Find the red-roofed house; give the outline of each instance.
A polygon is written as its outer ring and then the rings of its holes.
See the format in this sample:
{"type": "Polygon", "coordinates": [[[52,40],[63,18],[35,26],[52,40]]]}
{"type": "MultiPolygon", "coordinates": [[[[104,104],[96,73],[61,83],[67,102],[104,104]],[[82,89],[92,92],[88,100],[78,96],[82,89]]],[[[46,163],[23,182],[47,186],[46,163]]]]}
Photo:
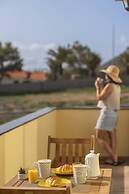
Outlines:
{"type": "Polygon", "coordinates": [[[33,81],[43,81],[48,79],[48,73],[46,72],[34,72],[30,74],[30,79],[33,81]]]}
{"type": "Polygon", "coordinates": [[[46,72],[34,72],[18,71],[8,71],[4,73],[3,76],[2,83],[18,83],[29,82],[33,82],[44,81],[48,79],[48,73],[46,72]]]}

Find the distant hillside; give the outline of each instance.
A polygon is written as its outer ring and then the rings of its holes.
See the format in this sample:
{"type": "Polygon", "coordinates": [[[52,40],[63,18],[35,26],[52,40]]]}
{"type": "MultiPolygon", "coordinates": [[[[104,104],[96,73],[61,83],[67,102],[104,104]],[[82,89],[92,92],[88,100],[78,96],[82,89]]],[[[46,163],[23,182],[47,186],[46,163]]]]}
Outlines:
{"type": "Polygon", "coordinates": [[[114,64],[118,64],[116,65],[121,66],[121,57],[123,53],[121,54],[120,55],[113,58],[106,62],[103,66],[105,68],[109,65],[114,64]]]}
{"type": "Polygon", "coordinates": [[[100,67],[99,68],[99,69],[106,68],[108,68],[106,67],[112,64],[118,65],[120,67],[121,73],[121,74],[125,74],[125,66],[122,62],[122,56],[125,52],[129,51],[129,49],[127,49],[127,50],[120,54],[121,55],[116,56],[105,63],[100,67]]]}
{"type": "Polygon", "coordinates": [[[98,75],[100,74],[102,76],[100,73],[100,69],[106,69],[109,65],[114,64],[119,66],[120,70],[120,76],[123,82],[123,85],[129,85],[129,48],[127,48],[124,52],[117,56],[111,59],[105,63],[101,66],[99,66],[98,71],[98,75]],[[123,55],[126,55],[126,59],[125,62],[122,62],[123,55]]]}

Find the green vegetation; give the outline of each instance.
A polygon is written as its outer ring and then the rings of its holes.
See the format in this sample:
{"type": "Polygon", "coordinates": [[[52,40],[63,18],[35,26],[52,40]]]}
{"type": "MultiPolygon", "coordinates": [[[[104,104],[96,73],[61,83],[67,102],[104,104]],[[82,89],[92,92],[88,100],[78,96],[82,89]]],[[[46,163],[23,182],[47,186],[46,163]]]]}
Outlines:
{"type": "Polygon", "coordinates": [[[2,79],[4,75],[5,72],[8,71],[21,70],[23,65],[23,59],[21,59],[20,54],[18,50],[18,48],[14,47],[11,42],[7,42],[3,44],[2,43],[1,41],[0,44],[0,71],[1,75],[0,75],[1,77],[0,78],[2,79]]]}
{"type": "Polygon", "coordinates": [[[121,58],[121,63],[123,63],[125,67],[126,74],[129,75],[129,48],[127,48],[125,52],[121,55],[120,60],[121,58]]]}
{"type": "Polygon", "coordinates": [[[56,79],[65,78],[71,78],[69,77],[73,74],[75,74],[82,77],[87,77],[87,75],[94,77],[96,74],[96,70],[99,65],[101,61],[101,59],[99,55],[92,51],[91,50],[88,46],[84,45],[83,45],[77,41],[70,45],[70,44],[66,46],[68,47],[60,46],[56,49],[50,49],[48,52],[48,65],[51,71],[50,76],[50,78],[56,80],[56,79]],[[66,67],[64,69],[64,63],[66,67]]]}
{"type": "MultiPolygon", "coordinates": [[[[89,106],[96,106],[97,102],[96,99],[95,88],[83,88],[79,89],[70,89],[63,91],[50,93],[32,94],[17,95],[11,96],[0,96],[0,111],[1,109],[0,118],[0,124],[5,123],[13,119],[18,118],[22,116],[36,111],[45,107],[73,107],[82,106],[80,107],[89,106]]],[[[125,105],[129,104],[129,87],[127,87],[123,86],[122,89],[121,104],[125,105]]]]}

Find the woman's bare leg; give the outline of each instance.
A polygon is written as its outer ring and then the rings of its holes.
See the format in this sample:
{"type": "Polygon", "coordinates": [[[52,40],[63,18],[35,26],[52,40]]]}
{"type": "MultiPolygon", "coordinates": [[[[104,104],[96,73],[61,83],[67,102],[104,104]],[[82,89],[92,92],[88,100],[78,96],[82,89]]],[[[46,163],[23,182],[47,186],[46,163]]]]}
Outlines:
{"type": "Polygon", "coordinates": [[[111,133],[112,143],[112,147],[114,155],[114,161],[117,162],[118,160],[117,146],[117,140],[116,129],[113,129],[111,133]]]}
{"type": "MultiPolygon", "coordinates": [[[[112,144],[112,135],[110,131],[104,131],[105,133],[105,141],[107,141],[107,142],[110,146],[112,149],[113,151],[112,144]]],[[[111,156],[109,155],[106,160],[105,162],[108,164],[113,164],[113,160],[111,156]]]]}
{"type": "Polygon", "coordinates": [[[114,162],[116,160],[113,150],[111,146],[111,143],[108,142],[105,137],[107,136],[107,132],[103,130],[96,130],[96,137],[97,141],[105,150],[114,162]]]}
{"type": "Polygon", "coordinates": [[[112,132],[108,131],[105,132],[107,132],[108,140],[109,143],[112,149],[112,132]]]}

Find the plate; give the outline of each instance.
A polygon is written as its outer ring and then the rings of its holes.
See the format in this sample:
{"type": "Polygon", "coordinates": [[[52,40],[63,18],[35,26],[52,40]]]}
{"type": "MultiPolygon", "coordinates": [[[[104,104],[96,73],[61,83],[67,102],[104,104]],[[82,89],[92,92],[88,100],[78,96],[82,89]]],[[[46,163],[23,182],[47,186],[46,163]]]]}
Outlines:
{"type": "Polygon", "coordinates": [[[73,174],[72,170],[71,172],[66,172],[68,171],[64,172],[60,172],[55,168],[53,168],[52,171],[53,174],[65,176],[72,176],[73,174]]]}
{"type": "Polygon", "coordinates": [[[63,178],[61,178],[61,183],[60,184],[55,186],[50,186],[47,182],[46,184],[45,179],[40,180],[38,183],[39,186],[42,187],[48,187],[46,188],[55,187],[64,187],[69,184],[71,183],[71,181],[67,179],[63,178]]]}

